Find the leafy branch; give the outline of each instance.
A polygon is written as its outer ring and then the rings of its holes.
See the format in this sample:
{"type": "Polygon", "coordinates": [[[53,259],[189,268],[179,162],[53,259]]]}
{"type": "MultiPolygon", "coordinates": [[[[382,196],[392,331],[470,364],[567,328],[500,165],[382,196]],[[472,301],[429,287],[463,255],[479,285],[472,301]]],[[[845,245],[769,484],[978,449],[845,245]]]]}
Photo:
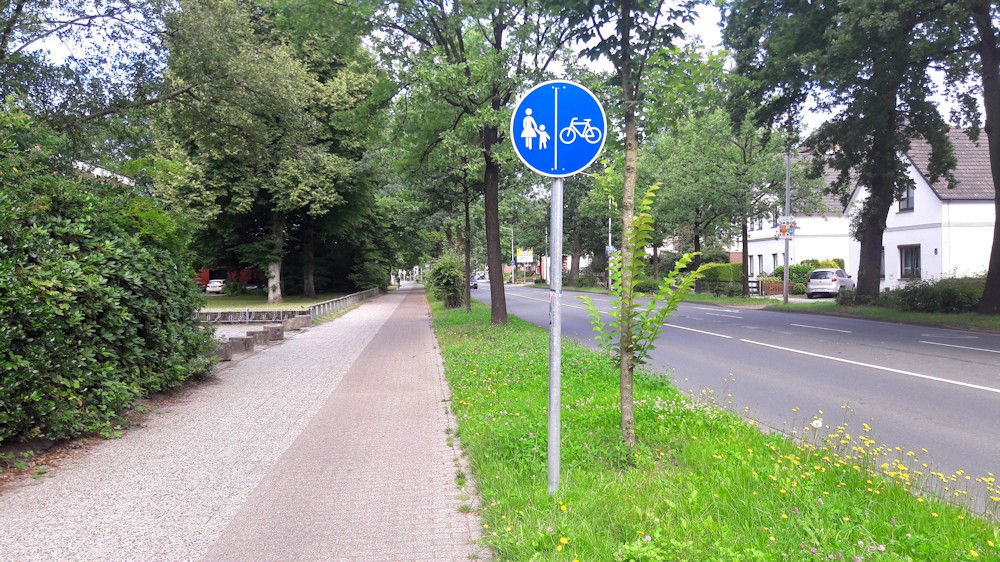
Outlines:
{"type": "Polygon", "coordinates": [[[640,250],[651,244],[654,230],[650,210],[661,184],[654,184],[648,188],[638,206],[632,223],[633,229],[623,243],[632,249],[628,263],[622,263],[622,251],[615,252],[610,258],[609,273],[609,293],[611,297],[611,321],[605,322],[600,311],[591,298],[584,296],[579,297],[587,307],[592,327],[601,346],[614,356],[617,362],[621,360],[621,341],[619,337],[622,317],[629,318],[632,336],[630,343],[635,363],[642,364],[647,360],[656,340],[663,330],[667,318],[676,310],[684,295],[692,290],[697,279],[703,277],[702,268],[688,273],[684,271],[698,253],[686,253],[665,278],[652,298],[644,305],[631,298],[623,298],[621,282],[624,270],[630,270],[633,278],[641,274],[644,264],[640,250]]]}

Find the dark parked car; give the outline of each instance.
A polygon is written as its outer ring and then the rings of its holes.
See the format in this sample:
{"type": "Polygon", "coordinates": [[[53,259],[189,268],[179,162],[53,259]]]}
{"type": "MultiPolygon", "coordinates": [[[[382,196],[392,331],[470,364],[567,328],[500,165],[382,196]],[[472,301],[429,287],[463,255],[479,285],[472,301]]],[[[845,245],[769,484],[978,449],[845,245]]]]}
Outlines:
{"type": "Polygon", "coordinates": [[[259,289],[263,286],[261,282],[254,280],[249,280],[244,285],[244,290],[249,291],[254,291],[259,289]]]}
{"type": "Polygon", "coordinates": [[[478,289],[478,281],[476,277],[472,276],[470,279],[469,284],[471,289],[478,289]]]}

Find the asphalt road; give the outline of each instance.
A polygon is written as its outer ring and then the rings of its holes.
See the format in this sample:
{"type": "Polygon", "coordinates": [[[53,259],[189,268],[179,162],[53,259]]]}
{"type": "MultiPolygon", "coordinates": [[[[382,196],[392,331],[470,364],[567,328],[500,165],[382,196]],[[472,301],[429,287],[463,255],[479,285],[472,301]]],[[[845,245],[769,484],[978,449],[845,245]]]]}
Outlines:
{"type": "MultiPolygon", "coordinates": [[[[674,313],[651,355],[656,369],[667,372],[681,388],[693,394],[713,396],[716,402],[778,430],[798,430],[819,416],[830,428],[846,422],[852,435],[859,435],[865,422],[873,428],[868,435],[883,444],[914,452],[933,469],[950,476],[960,470],[974,478],[1000,473],[1000,335],[819,315],[730,308],[686,302],[674,313]]],[[[548,326],[548,292],[533,287],[506,287],[508,313],[541,326],[548,326]]],[[[581,293],[565,291],[562,302],[563,337],[596,346],[585,307],[577,298],[581,293]]],[[[589,294],[604,312],[610,308],[608,296],[589,294]]],[[[489,286],[480,286],[472,295],[488,304],[489,286]]],[[[978,505],[984,501],[982,489],[972,486],[978,505]]]]}

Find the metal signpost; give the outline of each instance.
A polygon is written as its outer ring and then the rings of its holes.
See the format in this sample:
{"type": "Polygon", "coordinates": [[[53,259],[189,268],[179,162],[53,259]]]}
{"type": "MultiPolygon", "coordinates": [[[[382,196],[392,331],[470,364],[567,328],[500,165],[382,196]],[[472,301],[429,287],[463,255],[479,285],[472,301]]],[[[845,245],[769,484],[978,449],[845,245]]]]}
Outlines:
{"type": "Polygon", "coordinates": [[[510,135],[516,153],[523,163],[537,173],[551,178],[551,217],[550,221],[551,243],[549,280],[550,286],[549,388],[548,419],[548,493],[552,494],[558,491],[560,470],[560,426],[562,253],[563,221],[563,178],[580,172],[594,162],[604,145],[607,134],[607,121],[603,107],[592,92],[580,85],[569,81],[555,80],[541,83],[533,87],[515,106],[510,127],[510,135]]]}

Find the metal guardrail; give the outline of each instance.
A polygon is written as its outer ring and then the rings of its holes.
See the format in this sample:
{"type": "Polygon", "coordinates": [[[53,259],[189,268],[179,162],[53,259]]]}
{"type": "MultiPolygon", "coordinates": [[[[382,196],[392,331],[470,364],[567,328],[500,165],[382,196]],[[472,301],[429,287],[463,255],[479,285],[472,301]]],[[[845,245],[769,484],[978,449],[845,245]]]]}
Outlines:
{"type": "Polygon", "coordinates": [[[378,288],[373,288],[368,290],[356,293],[346,296],[315,304],[309,307],[310,318],[315,321],[324,317],[349,308],[369,298],[377,296],[380,292],[378,288]]]}
{"type": "Polygon", "coordinates": [[[211,323],[224,323],[243,324],[266,323],[278,323],[303,313],[303,311],[289,310],[255,310],[246,309],[238,310],[200,311],[195,314],[197,320],[202,322],[211,323]]]}

